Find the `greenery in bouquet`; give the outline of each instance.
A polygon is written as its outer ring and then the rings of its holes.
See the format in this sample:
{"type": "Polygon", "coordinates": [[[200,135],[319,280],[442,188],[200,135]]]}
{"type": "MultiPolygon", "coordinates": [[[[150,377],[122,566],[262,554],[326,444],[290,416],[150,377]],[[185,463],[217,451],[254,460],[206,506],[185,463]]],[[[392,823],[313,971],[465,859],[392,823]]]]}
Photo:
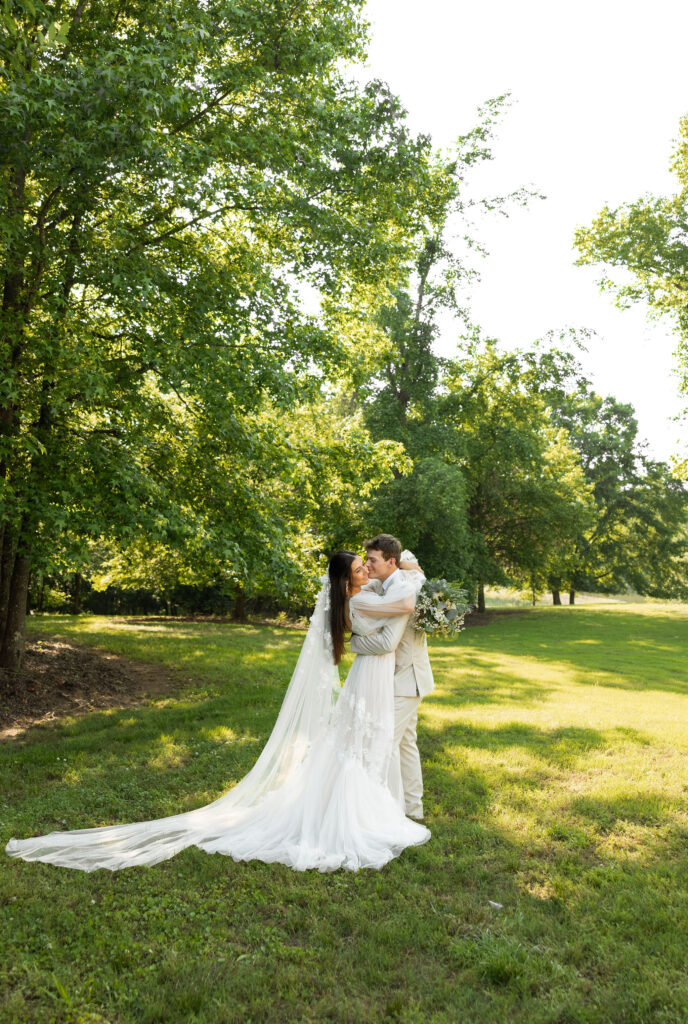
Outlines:
{"type": "Polygon", "coordinates": [[[443,579],[428,579],[424,584],[417,598],[414,619],[414,626],[417,631],[433,636],[456,636],[464,626],[464,616],[470,609],[467,591],[443,579]]]}

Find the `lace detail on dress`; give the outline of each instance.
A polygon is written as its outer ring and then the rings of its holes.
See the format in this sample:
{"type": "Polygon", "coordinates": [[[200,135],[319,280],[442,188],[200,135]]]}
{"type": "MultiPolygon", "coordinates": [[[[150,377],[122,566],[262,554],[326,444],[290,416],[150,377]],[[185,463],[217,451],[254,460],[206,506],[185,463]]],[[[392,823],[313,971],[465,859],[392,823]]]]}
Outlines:
{"type": "Polygon", "coordinates": [[[370,701],[354,687],[345,685],[336,706],[333,723],[333,739],[336,752],[341,759],[355,759],[376,781],[386,785],[392,756],[393,738],[393,713],[391,702],[384,700],[385,694],[379,694],[383,704],[390,703],[390,709],[378,707],[372,712],[370,701]]]}

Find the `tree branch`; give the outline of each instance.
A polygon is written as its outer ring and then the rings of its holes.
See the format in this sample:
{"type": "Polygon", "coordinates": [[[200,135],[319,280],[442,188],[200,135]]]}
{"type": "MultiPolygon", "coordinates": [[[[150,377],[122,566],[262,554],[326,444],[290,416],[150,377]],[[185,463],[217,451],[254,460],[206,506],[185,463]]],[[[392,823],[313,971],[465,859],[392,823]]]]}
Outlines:
{"type": "Polygon", "coordinates": [[[234,91],[232,87],[219,93],[215,98],[199,111],[189,117],[170,130],[170,135],[174,135],[179,133],[189,126],[201,120],[212,110],[216,107],[228,96],[234,91]]]}
{"type": "Polygon", "coordinates": [[[73,15],[71,21],[67,35],[67,40],[61,56],[62,61],[67,59],[71,52],[73,41],[73,32],[78,27],[87,4],[88,0],[78,0],[78,2],[73,15]]]}

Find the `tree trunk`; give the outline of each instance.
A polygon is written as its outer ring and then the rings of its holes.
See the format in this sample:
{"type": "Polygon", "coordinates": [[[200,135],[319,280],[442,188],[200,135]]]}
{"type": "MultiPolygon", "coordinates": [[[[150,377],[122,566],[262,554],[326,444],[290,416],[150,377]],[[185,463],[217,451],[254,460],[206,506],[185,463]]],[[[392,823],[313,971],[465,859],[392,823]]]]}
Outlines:
{"type": "Polygon", "coordinates": [[[478,607],[477,609],[479,613],[485,613],[486,607],[485,602],[484,585],[481,581],[478,585],[478,607]]]}
{"type": "Polygon", "coordinates": [[[561,597],[559,589],[552,589],[553,604],[558,606],[562,604],[561,597]]]}
{"type": "Polygon", "coordinates": [[[245,601],[245,594],[242,587],[238,587],[236,592],[233,617],[235,621],[246,622],[245,601]]]}
{"type": "Polygon", "coordinates": [[[78,615],[80,610],[80,598],[81,582],[82,578],[80,573],[76,571],[74,578],[73,598],[72,605],[72,614],[78,615]]]}
{"type": "Polygon", "coordinates": [[[569,605],[574,605],[575,603],[575,589],[571,588],[569,592],[569,605]]]}
{"type": "Polygon", "coordinates": [[[2,532],[2,547],[0,553],[0,645],[6,627],[10,596],[10,590],[15,559],[15,544],[13,535],[7,523],[2,532]]]}
{"type": "Polygon", "coordinates": [[[0,666],[6,688],[13,689],[21,667],[24,650],[24,641],[26,617],[27,592],[31,565],[30,559],[21,551],[16,557],[11,582],[6,625],[0,651],[0,666]]]}

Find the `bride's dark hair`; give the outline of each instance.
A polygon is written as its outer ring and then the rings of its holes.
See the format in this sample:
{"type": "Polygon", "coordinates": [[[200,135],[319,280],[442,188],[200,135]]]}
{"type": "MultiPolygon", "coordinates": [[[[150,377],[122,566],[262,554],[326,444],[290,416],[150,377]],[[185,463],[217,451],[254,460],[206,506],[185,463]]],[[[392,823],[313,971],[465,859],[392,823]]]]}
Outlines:
{"type": "Polygon", "coordinates": [[[345,617],[347,593],[347,584],[349,583],[351,566],[357,555],[353,552],[346,550],[340,550],[333,554],[328,564],[328,573],[330,584],[330,629],[332,640],[335,666],[339,664],[343,655],[345,643],[344,639],[347,626],[345,617]]]}

